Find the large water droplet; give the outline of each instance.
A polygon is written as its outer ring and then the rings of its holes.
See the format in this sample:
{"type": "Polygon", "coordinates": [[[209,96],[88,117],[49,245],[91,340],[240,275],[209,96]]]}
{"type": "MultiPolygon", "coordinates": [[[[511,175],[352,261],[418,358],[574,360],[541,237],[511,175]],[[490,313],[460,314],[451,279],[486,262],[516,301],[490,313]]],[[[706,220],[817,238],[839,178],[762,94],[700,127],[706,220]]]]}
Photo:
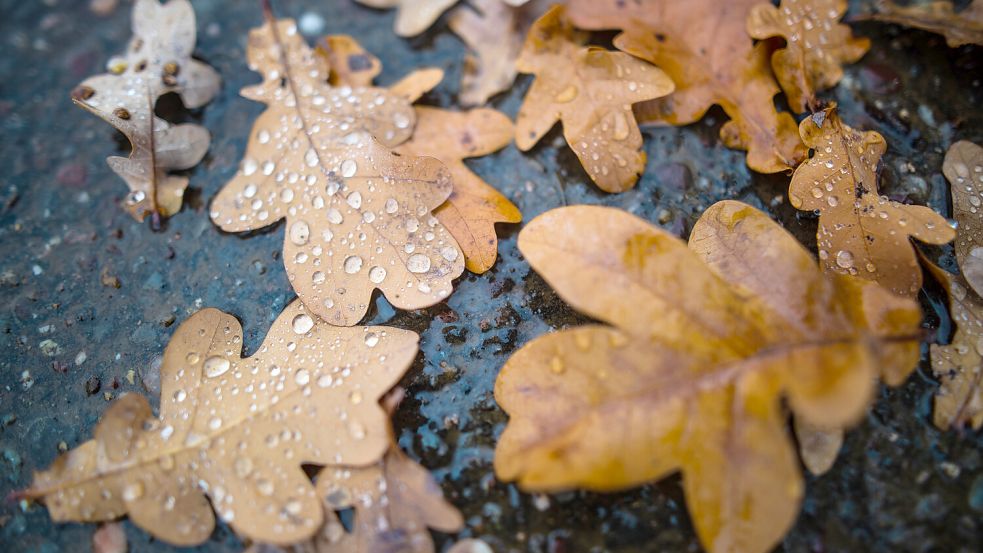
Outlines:
{"type": "Polygon", "coordinates": [[[203,366],[206,376],[210,378],[218,377],[228,371],[230,367],[230,362],[227,358],[220,356],[210,356],[205,361],[203,366]]]}
{"type": "Polygon", "coordinates": [[[430,258],[422,254],[414,254],[409,257],[406,264],[409,271],[415,273],[426,273],[431,268],[431,262],[430,258]]]}
{"type": "Polygon", "coordinates": [[[347,159],[342,162],[341,167],[341,173],[343,177],[348,178],[353,177],[357,171],[357,165],[355,161],[350,159],[347,159]]]}
{"type": "Polygon", "coordinates": [[[310,331],[314,325],[313,319],[305,313],[303,313],[294,317],[292,321],[292,328],[295,333],[303,335],[310,331]]]}
{"type": "Polygon", "coordinates": [[[376,284],[382,283],[386,277],[387,273],[386,269],[379,266],[375,266],[370,269],[369,273],[369,277],[370,281],[376,284]]]}
{"type": "Polygon", "coordinates": [[[299,246],[304,245],[309,241],[310,233],[309,225],[304,221],[296,221],[290,226],[289,233],[289,237],[292,243],[299,246]]]}
{"type": "Polygon", "coordinates": [[[346,273],[350,274],[354,274],[360,271],[363,264],[363,261],[361,257],[356,255],[347,257],[344,261],[344,269],[346,273]]]}
{"type": "Polygon", "coordinates": [[[842,268],[847,269],[853,267],[854,263],[854,258],[852,253],[846,250],[842,250],[837,252],[835,260],[837,265],[842,268]]]}

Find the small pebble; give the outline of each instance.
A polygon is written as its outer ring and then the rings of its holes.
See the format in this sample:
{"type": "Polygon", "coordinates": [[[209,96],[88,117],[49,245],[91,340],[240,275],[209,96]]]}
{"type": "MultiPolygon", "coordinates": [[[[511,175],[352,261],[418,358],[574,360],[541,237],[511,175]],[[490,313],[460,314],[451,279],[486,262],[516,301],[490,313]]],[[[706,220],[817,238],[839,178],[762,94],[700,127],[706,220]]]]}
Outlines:
{"type": "Polygon", "coordinates": [[[99,392],[101,388],[101,382],[100,378],[96,376],[91,376],[85,383],[85,389],[87,396],[91,396],[99,392]]]}
{"type": "Polygon", "coordinates": [[[298,27],[302,34],[309,36],[318,35],[324,30],[325,24],[323,17],[313,12],[306,12],[300,16],[298,23],[298,27]]]}

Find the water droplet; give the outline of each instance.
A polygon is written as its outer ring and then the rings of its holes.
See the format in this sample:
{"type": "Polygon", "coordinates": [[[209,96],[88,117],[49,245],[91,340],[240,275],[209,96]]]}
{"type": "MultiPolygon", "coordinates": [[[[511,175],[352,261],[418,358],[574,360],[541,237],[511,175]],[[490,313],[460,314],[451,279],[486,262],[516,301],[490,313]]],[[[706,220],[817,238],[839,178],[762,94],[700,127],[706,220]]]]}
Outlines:
{"type": "Polygon", "coordinates": [[[344,261],[344,269],[346,273],[350,274],[354,274],[360,271],[363,264],[363,259],[359,256],[356,255],[347,257],[344,261]]]}
{"type": "Polygon", "coordinates": [[[326,374],[319,377],[317,381],[317,385],[321,388],[326,388],[330,386],[333,382],[333,376],[326,374]]]}
{"type": "Polygon", "coordinates": [[[292,321],[292,328],[295,333],[303,335],[310,331],[314,325],[313,319],[305,313],[301,313],[294,317],[292,321]]]}
{"type": "Polygon", "coordinates": [[[613,115],[613,119],[614,127],[612,136],[614,140],[621,141],[627,139],[630,133],[630,127],[624,114],[620,112],[615,112],[613,115]]]}
{"type": "Polygon", "coordinates": [[[269,496],[273,494],[274,490],[274,484],[269,480],[264,478],[257,481],[257,489],[260,494],[264,496],[269,496]]]}
{"type": "Polygon", "coordinates": [[[350,159],[347,159],[342,162],[341,167],[341,173],[343,177],[348,178],[353,177],[357,171],[357,165],[355,161],[350,159]]]}
{"type": "Polygon", "coordinates": [[[392,198],[388,198],[385,203],[385,212],[389,214],[397,213],[398,209],[398,202],[392,198]]]}
{"type": "Polygon", "coordinates": [[[290,226],[289,233],[289,237],[292,243],[299,246],[304,245],[309,241],[310,233],[309,225],[304,221],[296,221],[290,226]]]}
{"type": "Polygon", "coordinates": [[[134,482],[124,487],[122,494],[123,499],[126,501],[134,501],[142,497],[144,493],[144,485],[140,482],[134,482]]]}
{"type": "Polygon", "coordinates": [[[842,250],[836,253],[836,264],[840,267],[846,269],[853,267],[854,262],[854,258],[852,253],[846,250],[842,250]]]}
{"type": "Polygon", "coordinates": [[[348,423],[348,430],[352,437],[358,440],[363,439],[366,435],[366,431],[364,426],[357,421],[353,420],[348,423]]]}
{"type": "Polygon", "coordinates": [[[319,160],[317,152],[313,148],[309,148],[305,154],[305,162],[308,166],[313,167],[317,165],[319,160]]]}
{"type": "Polygon", "coordinates": [[[446,246],[441,249],[441,253],[442,257],[448,261],[453,262],[458,258],[459,254],[458,249],[451,246],[446,246]]]}
{"type": "Polygon", "coordinates": [[[346,200],[349,206],[356,209],[360,208],[362,203],[362,199],[361,194],[357,191],[353,191],[347,196],[346,200]]]}
{"type": "Polygon", "coordinates": [[[386,277],[387,273],[386,269],[379,266],[375,266],[370,269],[369,273],[369,277],[370,281],[376,284],[382,283],[386,277]]]}
{"type": "Polygon", "coordinates": [[[249,457],[237,457],[234,462],[233,467],[236,474],[239,478],[245,478],[253,471],[253,464],[249,457]]]}
{"type": "Polygon", "coordinates": [[[409,271],[415,273],[426,273],[431,268],[431,262],[430,258],[422,254],[413,254],[407,259],[406,265],[409,271]]]}
{"type": "Polygon", "coordinates": [[[256,172],[258,168],[258,164],[256,160],[248,158],[243,161],[242,170],[243,176],[251,176],[256,172]]]}
{"type": "Polygon", "coordinates": [[[393,121],[395,126],[400,129],[405,129],[409,127],[410,121],[408,117],[402,113],[398,112],[394,116],[393,121]]]}
{"type": "Polygon", "coordinates": [[[330,208],[327,212],[327,217],[328,221],[334,224],[339,224],[343,222],[343,218],[340,212],[335,208],[330,208]]]}
{"type": "Polygon", "coordinates": [[[221,418],[217,417],[213,417],[209,422],[209,428],[212,430],[217,430],[221,427],[222,423],[222,422],[221,418]]]}
{"type": "Polygon", "coordinates": [[[349,395],[349,399],[351,403],[356,405],[361,403],[363,398],[362,394],[358,390],[352,391],[349,395]]]}
{"type": "Polygon", "coordinates": [[[307,385],[310,381],[310,374],[308,370],[304,369],[299,369],[295,375],[295,381],[299,386],[303,386],[307,385]]]}
{"type": "Polygon", "coordinates": [[[227,358],[220,356],[211,356],[206,359],[203,365],[206,377],[213,378],[217,377],[228,371],[231,365],[229,360],[227,358]]]}
{"type": "Polygon", "coordinates": [[[260,144],[267,144],[270,140],[270,133],[265,130],[261,130],[257,135],[257,139],[260,144]]]}

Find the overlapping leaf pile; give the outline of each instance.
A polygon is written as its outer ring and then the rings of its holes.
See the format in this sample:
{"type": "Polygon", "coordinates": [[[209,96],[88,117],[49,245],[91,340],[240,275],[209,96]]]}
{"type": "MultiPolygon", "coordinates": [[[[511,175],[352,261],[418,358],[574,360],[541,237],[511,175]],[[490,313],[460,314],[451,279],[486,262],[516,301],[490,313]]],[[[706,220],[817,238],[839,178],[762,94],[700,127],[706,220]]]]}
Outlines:
{"type": "Polygon", "coordinates": [[[133,36],[126,54],[108,61],[109,73],[89,77],[72,91],[74,102],[114,126],[129,139],[132,149],[128,158],[114,156],[106,159],[112,170],[125,180],[130,190],[124,202],[125,209],[138,221],[148,216],[170,216],[180,210],[189,178],[169,173],[175,170],[187,169],[197,164],[207,152],[210,139],[208,131],[196,124],[172,125],[154,114],[157,100],[166,93],[178,93],[187,108],[200,107],[210,101],[219,90],[219,77],[211,67],[192,58],[196,35],[194,12],[188,0],[170,0],[163,6],[156,0],[137,0],[132,13],[133,36]]]}
{"type": "Polygon", "coordinates": [[[495,473],[529,490],[559,490],[574,487],[614,490],[641,484],[681,470],[690,513],[702,542],[711,551],[767,552],[776,544],[794,521],[804,488],[788,435],[782,397],[796,415],[818,425],[845,425],[856,421],[866,409],[877,374],[891,384],[899,384],[918,361],[920,309],[913,301],[895,296],[874,283],[818,269],[811,255],[765,214],[739,202],[725,201],[710,207],[697,222],[687,245],[667,232],[616,209],[583,206],[555,209],[530,222],[519,236],[519,249],[568,304],[607,324],[578,327],[543,336],[526,345],[505,364],[496,382],[495,397],[511,418],[496,447],[495,473]]]}

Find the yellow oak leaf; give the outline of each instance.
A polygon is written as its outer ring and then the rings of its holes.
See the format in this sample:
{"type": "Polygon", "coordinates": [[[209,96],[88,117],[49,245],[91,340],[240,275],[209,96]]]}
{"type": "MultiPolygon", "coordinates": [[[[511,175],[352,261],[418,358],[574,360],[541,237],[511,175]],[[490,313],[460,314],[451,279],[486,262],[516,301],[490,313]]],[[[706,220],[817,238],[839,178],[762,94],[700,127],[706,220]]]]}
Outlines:
{"type": "Polygon", "coordinates": [[[636,486],[681,470],[688,508],[701,541],[710,552],[764,553],[776,545],[795,520],[804,489],[799,466],[786,430],[786,404],[796,416],[813,424],[837,426],[857,422],[869,403],[877,374],[893,385],[901,382],[919,361],[920,311],[914,301],[893,295],[876,284],[842,274],[821,271],[811,256],[794,238],[764,214],[740,202],[724,201],[711,206],[695,225],[688,245],[669,233],[620,210],[586,205],[555,209],[531,221],[519,235],[519,247],[525,257],[568,304],[602,323],[567,329],[536,338],[510,357],[496,380],[495,398],[511,418],[496,447],[495,474],[528,490],[552,491],[580,487],[604,491],[636,486]]]}
{"type": "Polygon", "coordinates": [[[748,18],[747,27],[749,35],[756,39],[766,39],[779,36],[785,39],[786,45],[772,54],[771,65],[792,109],[803,113],[807,108],[815,112],[818,106],[816,93],[834,86],[843,78],[842,64],[856,62],[868,51],[870,43],[869,39],[853,37],[849,27],[838,22],[847,9],[847,0],[782,0],[778,7],[768,3],[762,3],[753,7],[748,18]]]}
{"type": "Polygon", "coordinates": [[[925,206],[902,204],[880,195],[877,186],[877,166],[886,148],[885,140],[879,133],[872,131],[860,132],[844,124],[833,105],[803,120],[800,127],[803,142],[815,151],[815,155],[795,170],[789,189],[790,204],[798,210],[819,212],[817,245],[821,262],[826,270],[845,273],[876,281],[896,294],[915,297],[922,285],[922,275],[910,238],[931,244],[946,244],[955,237],[955,232],[942,216],[925,206]]]}

